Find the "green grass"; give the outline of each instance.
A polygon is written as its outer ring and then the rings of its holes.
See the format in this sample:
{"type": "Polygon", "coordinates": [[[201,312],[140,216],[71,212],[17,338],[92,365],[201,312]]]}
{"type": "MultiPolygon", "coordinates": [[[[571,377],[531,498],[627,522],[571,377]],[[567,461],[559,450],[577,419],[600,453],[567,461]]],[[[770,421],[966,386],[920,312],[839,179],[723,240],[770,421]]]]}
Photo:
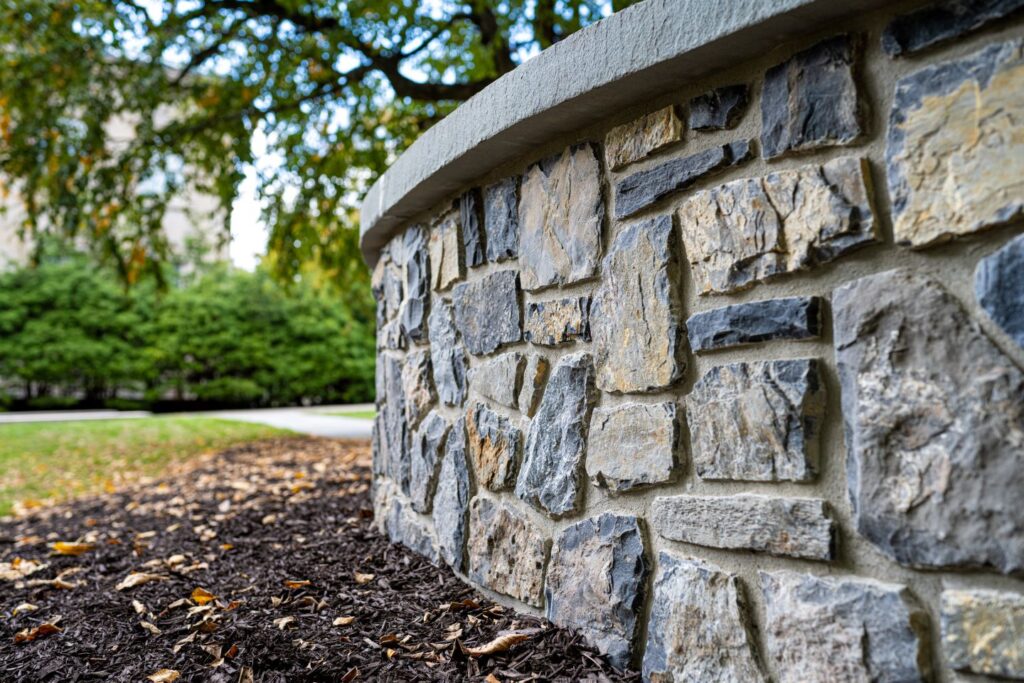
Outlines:
{"type": "Polygon", "coordinates": [[[363,419],[374,419],[378,413],[373,409],[365,409],[363,410],[340,411],[328,413],[325,414],[345,417],[363,419]]]}
{"type": "Polygon", "coordinates": [[[144,419],[82,422],[10,424],[0,425],[0,516],[10,514],[14,501],[62,500],[112,489],[119,484],[144,476],[158,476],[169,466],[204,452],[290,432],[260,425],[199,417],[153,417],[144,419]]]}

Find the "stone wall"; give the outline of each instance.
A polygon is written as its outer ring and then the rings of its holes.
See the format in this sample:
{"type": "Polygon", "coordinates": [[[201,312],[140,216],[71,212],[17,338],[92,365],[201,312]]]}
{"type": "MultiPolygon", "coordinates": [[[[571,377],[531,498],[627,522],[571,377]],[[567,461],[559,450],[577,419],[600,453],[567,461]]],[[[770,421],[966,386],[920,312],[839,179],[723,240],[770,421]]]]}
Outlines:
{"type": "Polygon", "coordinates": [[[584,127],[513,164],[501,166],[403,227],[377,255],[373,281],[378,303],[377,419],[375,429],[375,504],[378,523],[395,540],[451,568],[489,594],[580,632],[620,667],[639,667],[649,681],[879,681],[1024,679],[1024,183],[1024,11],[1024,1],[956,1],[898,4],[780,46],[772,53],[620,112],[601,125],[584,127]]]}

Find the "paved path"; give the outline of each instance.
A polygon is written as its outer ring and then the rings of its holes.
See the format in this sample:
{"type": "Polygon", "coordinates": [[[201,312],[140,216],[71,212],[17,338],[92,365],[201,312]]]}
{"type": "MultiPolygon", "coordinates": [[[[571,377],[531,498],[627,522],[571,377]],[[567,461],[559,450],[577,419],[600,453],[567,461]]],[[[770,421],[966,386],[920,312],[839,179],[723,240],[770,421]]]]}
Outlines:
{"type": "Polygon", "coordinates": [[[90,410],[78,410],[76,411],[39,411],[0,413],[0,425],[6,424],[42,422],[63,422],[123,419],[135,419],[152,416],[150,412],[142,411],[90,410]]]}

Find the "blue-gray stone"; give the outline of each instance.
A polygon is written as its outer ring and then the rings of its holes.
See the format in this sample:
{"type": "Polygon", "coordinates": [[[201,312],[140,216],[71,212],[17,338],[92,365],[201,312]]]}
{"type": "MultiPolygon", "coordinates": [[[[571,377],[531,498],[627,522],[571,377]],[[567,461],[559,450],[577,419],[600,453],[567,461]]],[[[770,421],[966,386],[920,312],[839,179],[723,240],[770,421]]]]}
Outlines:
{"type": "Polygon", "coordinates": [[[818,337],[821,333],[821,298],[812,296],[781,298],[726,306],[692,315],[686,322],[687,333],[691,347],[696,352],[725,348],[771,340],[798,340],[818,337]]]}
{"type": "Polygon", "coordinates": [[[463,194],[459,201],[460,218],[464,248],[465,266],[474,267],[481,265],[485,262],[485,239],[482,218],[482,202],[479,189],[473,189],[463,194]]]}
{"type": "Polygon", "coordinates": [[[1024,348],[1024,234],[1012,240],[996,252],[980,260],[975,273],[975,293],[979,304],[996,324],[1012,339],[1020,346],[1024,348]]]}
{"type": "Polygon", "coordinates": [[[727,129],[735,127],[744,113],[748,103],[748,87],[745,83],[715,89],[691,99],[689,103],[689,114],[688,125],[691,130],[701,130],[706,131],[727,129]]]}
{"type": "Polygon", "coordinates": [[[519,241],[518,204],[517,198],[518,190],[518,177],[510,177],[483,188],[484,212],[484,225],[487,261],[498,262],[518,257],[519,241]]]}
{"type": "Polygon", "coordinates": [[[406,231],[402,242],[400,263],[403,267],[405,279],[404,286],[404,297],[400,306],[399,318],[402,331],[407,338],[414,342],[426,342],[429,298],[429,284],[430,274],[427,231],[421,226],[414,226],[406,231]]]}
{"type": "Polygon", "coordinates": [[[913,53],[966,35],[1017,13],[1024,8],[1024,0],[947,0],[932,3],[921,9],[893,19],[882,34],[882,46],[886,53],[895,57],[913,53]]]}
{"type": "Polygon", "coordinates": [[[432,516],[440,554],[447,564],[457,571],[462,571],[465,565],[465,545],[467,533],[467,517],[471,491],[466,453],[465,419],[459,418],[450,431],[447,439],[434,499],[432,516]]]}
{"type": "Polygon", "coordinates": [[[441,457],[449,427],[447,422],[437,411],[431,411],[414,434],[410,451],[410,493],[411,505],[417,512],[426,513],[430,512],[441,461],[441,457]]]}
{"type": "Polygon", "coordinates": [[[384,365],[384,381],[386,388],[386,399],[381,408],[382,428],[378,431],[381,468],[404,492],[408,493],[410,465],[409,457],[410,437],[406,419],[405,395],[402,380],[403,365],[401,360],[390,355],[384,355],[379,359],[384,365]]]}
{"type": "Polygon", "coordinates": [[[467,357],[464,349],[457,339],[453,308],[446,300],[438,299],[433,302],[429,318],[429,334],[431,362],[435,387],[441,401],[446,405],[459,406],[463,403],[467,389],[467,357]]]}
{"type": "Polygon", "coordinates": [[[409,503],[398,496],[391,499],[385,524],[388,535],[392,543],[401,544],[427,559],[435,565],[439,563],[440,557],[438,553],[436,541],[431,530],[423,518],[415,512],[409,503]]]}
{"type": "Polygon", "coordinates": [[[477,355],[490,353],[505,345],[522,341],[522,319],[519,276],[515,270],[505,270],[493,273],[480,280],[457,284],[453,291],[456,325],[469,352],[477,355]]]}

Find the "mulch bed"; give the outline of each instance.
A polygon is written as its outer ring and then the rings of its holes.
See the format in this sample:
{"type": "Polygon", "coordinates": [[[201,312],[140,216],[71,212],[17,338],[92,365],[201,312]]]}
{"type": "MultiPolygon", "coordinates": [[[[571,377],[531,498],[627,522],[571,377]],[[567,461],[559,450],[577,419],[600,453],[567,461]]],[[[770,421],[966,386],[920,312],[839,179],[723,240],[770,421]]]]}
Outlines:
{"type": "Polygon", "coordinates": [[[499,606],[475,593],[449,571],[391,544],[373,528],[369,488],[369,450],[366,443],[294,438],[267,441],[228,450],[189,464],[162,481],[147,482],[121,492],[36,511],[25,517],[0,523],[0,681],[130,681],[165,680],[222,682],[289,681],[638,681],[639,675],[616,672],[572,633],[499,606]],[[504,651],[476,657],[467,652],[513,630],[528,637],[504,651]],[[130,575],[147,575],[150,580],[128,588],[130,575]]]}

